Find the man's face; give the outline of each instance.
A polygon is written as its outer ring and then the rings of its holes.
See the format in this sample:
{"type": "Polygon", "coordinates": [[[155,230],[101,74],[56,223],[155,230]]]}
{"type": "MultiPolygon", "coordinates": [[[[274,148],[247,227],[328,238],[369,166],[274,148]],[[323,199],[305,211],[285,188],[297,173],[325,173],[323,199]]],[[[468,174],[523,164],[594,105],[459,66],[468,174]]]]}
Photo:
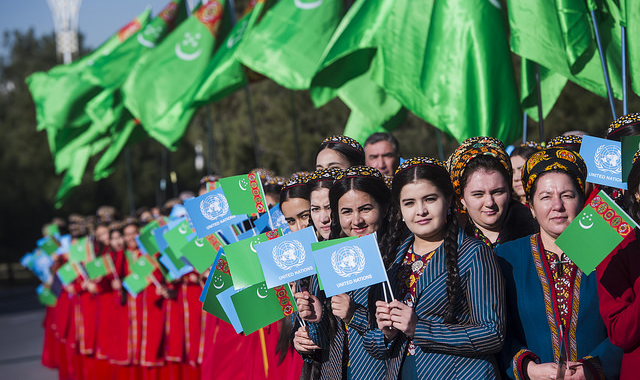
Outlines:
{"type": "Polygon", "coordinates": [[[382,174],[389,175],[393,175],[399,164],[399,157],[393,146],[389,141],[384,140],[376,143],[366,145],[364,148],[366,161],[366,165],[378,169],[382,174]]]}

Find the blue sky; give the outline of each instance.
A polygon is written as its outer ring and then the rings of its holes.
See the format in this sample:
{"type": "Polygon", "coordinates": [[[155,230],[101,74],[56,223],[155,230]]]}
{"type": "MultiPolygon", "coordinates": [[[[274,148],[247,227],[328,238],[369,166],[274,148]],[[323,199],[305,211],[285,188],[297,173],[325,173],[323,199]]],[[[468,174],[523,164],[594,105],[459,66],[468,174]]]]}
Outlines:
{"type": "MultiPolygon", "coordinates": [[[[85,47],[96,48],[120,28],[126,24],[144,10],[147,6],[151,6],[153,17],[163,8],[170,0],[83,0],[80,7],[78,23],[79,31],[85,35],[85,47]]],[[[33,28],[37,36],[51,33],[54,29],[53,19],[48,4],[46,0],[24,0],[18,1],[0,0],[0,32],[17,29],[23,31],[33,28]]],[[[6,54],[6,49],[0,47],[0,53],[6,54]]],[[[196,1],[188,0],[188,4],[193,5],[196,1]]]]}

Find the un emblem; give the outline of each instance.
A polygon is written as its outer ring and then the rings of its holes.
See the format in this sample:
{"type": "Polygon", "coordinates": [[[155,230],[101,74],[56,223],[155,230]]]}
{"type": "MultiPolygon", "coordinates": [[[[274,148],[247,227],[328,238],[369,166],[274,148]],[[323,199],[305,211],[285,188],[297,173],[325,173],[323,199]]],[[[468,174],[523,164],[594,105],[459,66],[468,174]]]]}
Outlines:
{"type": "Polygon", "coordinates": [[[200,204],[200,210],[203,216],[207,219],[212,221],[223,215],[227,214],[229,210],[228,204],[225,198],[222,194],[214,194],[205,198],[200,204]]]}
{"type": "Polygon", "coordinates": [[[285,241],[274,247],[272,253],[275,264],[282,270],[288,270],[294,267],[300,266],[304,261],[306,256],[302,244],[296,240],[292,240],[290,241],[285,241]]]}
{"type": "Polygon", "coordinates": [[[352,275],[357,275],[363,271],[365,264],[365,258],[361,249],[355,245],[351,247],[345,247],[333,252],[331,259],[332,265],[335,272],[342,277],[348,277],[352,275]]]}
{"type": "Polygon", "coordinates": [[[596,151],[594,157],[594,161],[597,168],[602,171],[609,172],[613,174],[617,174],[621,173],[621,151],[619,147],[606,145],[601,145],[596,151]]]}

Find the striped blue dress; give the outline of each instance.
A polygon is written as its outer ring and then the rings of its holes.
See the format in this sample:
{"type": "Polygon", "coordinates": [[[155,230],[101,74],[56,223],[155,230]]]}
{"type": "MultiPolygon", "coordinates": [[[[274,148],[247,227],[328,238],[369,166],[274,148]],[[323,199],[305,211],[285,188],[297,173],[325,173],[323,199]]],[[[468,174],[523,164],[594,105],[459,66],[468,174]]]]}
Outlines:
{"type": "MultiPolygon", "coordinates": [[[[494,355],[501,350],[504,339],[505,322],[504,303],[505,295],[504,280],[494,253],[487,245],[459,230],[458,241],[460,285],[455,311],[456,324],[445,324],[444,319],[448,305],[446,289],[447,273],[445,263],[445,253],[443,245],[439,247],[425,268],[416,285],[415,309],[418,319],[414,335],[416,376],[421,379],[494,379],[498,377],[498,371],[494,355]]],[[[392,342],[386,342],[382,330],[375,328],[365,332],[364,347],[374,357],[386,361],[385,379],[397,379],[401,373],[409,341],[408,337],[399,332],[392,342]]],[[[411,234],[398,249],[395,261],[388,274],[395,295],[399,293],[400,285],[397,280],[397,274],[406,252],[413,239],[411,234]]]]}

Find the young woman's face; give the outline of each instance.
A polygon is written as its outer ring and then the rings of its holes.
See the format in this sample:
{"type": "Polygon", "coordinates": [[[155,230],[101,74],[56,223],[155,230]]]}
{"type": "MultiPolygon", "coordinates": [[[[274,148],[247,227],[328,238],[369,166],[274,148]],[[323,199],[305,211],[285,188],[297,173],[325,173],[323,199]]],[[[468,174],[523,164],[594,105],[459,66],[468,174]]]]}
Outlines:
{"type": "Polygon", "coordinates": [[[579,193],[570,177],[564,173],[551,172],[543,175],[536,180],[536,189],[531,201],[531,210],[533,215],[537,220],[540,226],[541,232],[546,234],[553,239],[557,238],[579,213],[582,207],[582,198],[579,193]]]}
{"type": "Polygon", "coordinates": [[[288,224],[291,231],[295,232],[309,226],[310,208],[310,203],[308,200],[301,198],[290,198],[281,204],[280,208],[288,224]]]}
{"type": "Polygon", "coordinates": [[[415,234],[419,239],[430,241],[438,241],[443,239],[447,219],[447,215],[450,205],[450,199],[446,198],[439,189],[427,180],[422,179],[415,182],[406,184],[400,191],[400,210],[405,223],[411,232],[415,234]]]}
{"type": "Polygon", "coordinates": [[[310,197],[310,208],[311,218],[317,231],[324,240],[328,240],[331,229],[331,211],[329,197],[329,189],[325,188],[320,188],[311,192],[310,197]]]}
{"type": "Polygon", "coordinates": [[[461,201],[473,222],[479,227],[487,230],[496,231],[501,230],[510,199],[509,185],[502,174],[495,170],[487,171],[483,169],[477,169],[469,178],[463,192],[461,201]]]}
{"type": "Polygon", "coordinates": [[[524,157],[517,155],[510,157],[511,162],[513,170],[512,185],[513,190],[521,202],[523,202],[525,198],[525,192],[521,181],[522,175],[522,169],[526,161],[524,157]]]}
{"type": "Polygon", "coordinates": [[[316,170],[320,169],[329,168],[334,168],[345,169],[351,166],[349,162],[346,157],[341,154],[333,149],[326,148],[319,152],[316,158],[316,170]]]}
{"type": "Polygon", "coordinates": [[[111,248],[115,251],[120,251],[124,250],[125,246],[125,240],[122,233],[116,230],[111,232],[110,237],[110,244],[111,248]]]}
{"type": "Polygon", "coordinates": [[[137,244],[135,239],[138,234],[138,228],[134,225],[129,225],[125,227],[123,231],[125,244],[127,249],[133,250],[137,249],[137,244]]]}
{"type": "Polygon", "coordinates": [[[377,231],[381,227],[384,216],[387,210],[382,210],[380,205],[372,196],[365,192],[357,190],[350,190],[338,200],[338,212],[340,225],[343,232],[346,236],[356,236],[369,234],[377,231]]]}
{"type": "Polygon", "coordinates": [[[97,241],[98,241],[104,245],[106,245],[105,246],[110,244],[109,239],[110,239],[109,234],[109,228],[105,226],[101,225],[97,227],[96,228],[95,233],[97,241]]]}

